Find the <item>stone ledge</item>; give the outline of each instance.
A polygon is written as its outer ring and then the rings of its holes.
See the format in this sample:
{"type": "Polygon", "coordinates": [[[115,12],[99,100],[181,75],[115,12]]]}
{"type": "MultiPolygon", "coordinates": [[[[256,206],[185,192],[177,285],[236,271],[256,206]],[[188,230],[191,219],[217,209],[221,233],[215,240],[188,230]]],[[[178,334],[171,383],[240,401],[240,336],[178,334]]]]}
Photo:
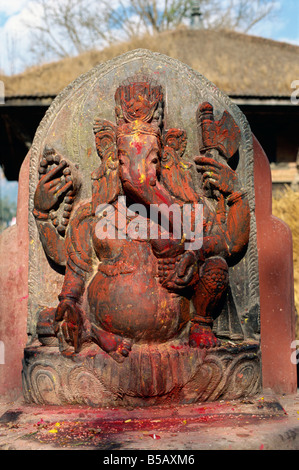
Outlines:
{"type": "Polygon", "coordinates": [[[27,403],[58,405],[69,404],[80,404],[92,406],[128,406],[144,407],[162,404],[185,404],[222,399],[236,399],[256,394],[261,388],[261,373],[259,347],[258,343],[241,343],[223,342],[222,346],[208,350],[193,348],[175,341],[161,344],[135,344],[129,356],[120,364],[99,348],[94,346],[70,357],[63,356],[57,347],[33,346],[25,348],[23,367],[23,389],[27,403]]]}
{"type": "MultiPolygon", "coordinates": [[[[173,451],[194,451],[195,458],[198,450],[299,450],[299,395],[289,396],[276,396],[268,391],[253,397],[242,400],[220,401],[216,403],[207,403],[170,407],[156,407],[133,409],[124,408],[104,409],[97,409],[84,406],[69,406],[65,407],[26,405],[22,399],[13,403],[0,403],[0,450],[58,450],[68,449],[109,451],[112,456],[114,451],[126,451],[126,455],[134,455],[134,449],[152,453],[158,450],[173,451]]],[[[97,462],[101,458],[101,454],[97,454],[97,462]]]]}

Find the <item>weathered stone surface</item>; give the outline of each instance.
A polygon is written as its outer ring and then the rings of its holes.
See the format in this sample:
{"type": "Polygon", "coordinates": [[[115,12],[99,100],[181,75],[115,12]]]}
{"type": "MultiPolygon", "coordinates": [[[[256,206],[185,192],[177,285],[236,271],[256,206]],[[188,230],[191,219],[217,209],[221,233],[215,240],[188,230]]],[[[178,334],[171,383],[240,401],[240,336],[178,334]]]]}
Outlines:
{"type": "MultiPolygon", "coordinates": [[[[260,351],[260,325],[271,321],[264,301],[260,302],[260,291],[264,289],[266,258],[258,259],[258,248],[264,253],[261,240],[257,235],[256,202],[263,208],[257,182],[262,177],[256,159],[262,159],[244,115],[232,102],[203,77],[178,61],[140,49],[101,65],[76,80],[57,97],[39,127],[31,150],[29,188],[29,282],[28,341],[23,360],[23,391],[28,402],[43,404],[85,404],[95,406],[146,406],[167,403],[192,403],[223,398],[236,399],[259,392],[263,384],[260,351]],[[159,201],[189,203],[201,200],[205,208],[203,249],[196,251],[184,250],[175,241],[136,240],[131,230],[129,237],[103,243],[96,232],[99,203],[115,203],[118,195],[127,196],[129,201],[150,204],[159,201]],[[149,157],[148,149],[157,147],[153,166],[142,175],[140,163],[149,157]],[[213,222],[206,216],[214,211],[216,215],[213,222]],[[224,237],[228,240],[225,249],[221,248],[224,237]],[[184,265],[185,273],[177,275],[184,265]]],[[[272,352],[268,335],[261,349],[264,355],[263,380],[268,383],[273,370],[269,365],[267,350],[272,352]]],[[[291,299],[276,326],[288,318],[284,335],[284,345],[292,336],[291,299]]],[[[287,387],[288,377],[294,389],[293,367],[280,377],[274,370],[272,386],[287,387]]],[[[118,234],[133,221],[126,212],[126,219],[118,218],[116,229],[118,234]]],[[[288,272],[283,272],[282,283],[287,282],[288,272]]],[[[269,285],[261,298],[272,293],[269,285]]],[[[127,206],[116,206],[119,215],[127,206]]]]}
{"type": "Polygon", "coordinates": [[[29,155],[25,160],[22,166],[18,191],[18,199],[17,224],[3,231],[0,236],[0,257],[1,261],[0,278],[0,340],[3,346],[3,356],[0,362],[0,395],[9,399],[14,399],[20,395],[22,382],[22,365],[23,351],[27,341],[28,294],[28,247],[29,243],[28,224],[28,203],[29,193],[28,189],[29,169],[29,155]]]}
{"type": "MultiPolygon", "coordinates": [[[[44,346],[26,348],[23,373],[27,399],[39,402],[90,401],[98,405],[126,396],[125,402],[144,404],[149,398],[154,403],[164,396],[176,401],[207,399],[215,399],[226,391],[231,396],[241,396],[258,390],[261,382],[259,355],[259,292],[257,264],[253,176],[253,152],[250,128],[240,110],[207,80],[184,65],[167,57],[141,50],[132,52],[96,68],[74,82],[56,99],[39,127],[33,144],[30,173],[30,287],[29,334],[33,339],[37,336],[44,346]],[[228,246],[228,265],[220,257],[200,268],[198,288],[196,278],[183,291],[177,290],[176,281],[167,281],[172,269],[177,270],[182,264],[182,251],[152,242],[152,249],[159,262],[152,258],[150,245],[123,241],[122,265],[111,261],[109,265],[100,258],[106,249],[94,238],[88,239],[98,204],[114,201],[117,193],[130,197],[131,202],[159,203],[166,200],[192,202],[205,200],[207,210],[226,211],[227,222],[210,222],[226,224],[235,256],[231,255],[228,246]],[[132,167],[123,166],[118,148],[124,149],[133,158],[130,134],[141,140],[135,165],[142,165],[143,153],[153,138],[144,136],[161,132],[162,138],[161,182],[150,182],[135,193],[139,183],[133,179],[132,167]],[[238,386],[233,374],[227,374],[231,363],[253,362],[247,348],[254,341],[254,363],[245,386],[238,386]],[[91,384],[87,399],[78,392],[67,392],[74,380],[68,379],[71,366],[72,374],[91,384]],[[43,398],[43,392],[53,385],[61,372],[66,387],[64,396],[49,392],[52,398],[43,398]],[[49,371],[37,373],[34,363],[42,356],[47,357],[49,371]],[[81,346],[87,356],[95,356],[87,371],[80,363],[81,346]],[[238,342],[223,355],[219,338],[238,342]],[[232,192],[234,177],[245,193],[232,192]],[[244,249],[248,243],[246,211],[250,214],[250,235],[246,253],[244,249]],[[219,185],[203,169],[221,175],[219,185]],[[51,179],[57,176],[61,179],[55,181],[56,193],[50,190],[51,179]],[[210,347],[216,347],[212,354],[218,359],[205,358],[210,347]],[[155,185],[162,195],[151,197],[155,185]],[[131,171],[132,183],[127,187],[128,175],[131,171]],[[94,278],[86,273],[99,270],[94,278]],[[58,339],[59,350],[55,349],[55,335],[58,339]],[[82,297],[80,309],[74,305],[82,297]],[[213,333],[209,330],[214,317],[213,333]],[[60,304],[56,312],[58,293],[60,304]],[[196,388],[196,392],[191,390],[190,383],[196,388]],[[99,155],[103,163],[98,167],[99,155]],[[94,258],[93,248],[100,262],[94,258]],[[143,276],[135,276],[139,269],[143,276]],[[193,310],[188,305],[192,298],[193,310]],[[73,353],[67,343],[74,346],[73,353]]],[[[216,234],[215,242],[205,241],[201,257],[222,254],[216,234]]],[[[188,263],[196,259],[190,252],[188,263]]]]}
{"type": "Polygon", "coordinates": [[[205,401],[214,401],[218,399],[228,400],[256,394],[261,390],[260,371],[259,344],[224,345],[216,350],[205,350],[179,346],[175,344],[152,346],[135,346],[125,362],[119,365],[104,352],[82,352],[72,359],[62,356],[57,348],[48,348],[32,347],[26,348],[24,363],[24,380],[23,387],[26,400],[38,404],[81,404],[91,406],[148,406],[168,404],[187,404],[205,401]],[[168,373],[161,374],[161,370],[168,373]]]}

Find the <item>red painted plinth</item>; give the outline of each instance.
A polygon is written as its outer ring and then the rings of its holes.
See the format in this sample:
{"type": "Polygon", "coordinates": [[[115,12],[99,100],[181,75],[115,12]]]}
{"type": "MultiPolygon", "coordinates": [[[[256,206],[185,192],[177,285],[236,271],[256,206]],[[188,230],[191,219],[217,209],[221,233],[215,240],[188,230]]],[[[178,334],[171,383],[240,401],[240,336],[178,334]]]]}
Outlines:
{"type": "Polygon", "coordinates": [[[22,165],[19,179],[17,221],[16,225],[8,228],[0,235],[0,260],[1,265],[0,272],[0,340],[5,353],[1,356],[0,366],[0,396],[10,399],[14,399],[22,394],[22,367],[23,351],[27,341],[28,290],[28,248],[29,244],[28,221],[29,179],[29,154],[22,165]]]}
{"type": "Polygon", "coordinates": [[[292,235],[290,229],[284,222],[272,215],[272,188],[271,173],[268,159],[258,141],[254,138],[254,169],[256,212],[257,234],[260,292],[261,326],[261,340],[263,387],[273,389],[276,393],[296,394],[297,386],[296,365],[291,362],[292,344],[295,338],[295,317],[294,294],[292,235]]]}

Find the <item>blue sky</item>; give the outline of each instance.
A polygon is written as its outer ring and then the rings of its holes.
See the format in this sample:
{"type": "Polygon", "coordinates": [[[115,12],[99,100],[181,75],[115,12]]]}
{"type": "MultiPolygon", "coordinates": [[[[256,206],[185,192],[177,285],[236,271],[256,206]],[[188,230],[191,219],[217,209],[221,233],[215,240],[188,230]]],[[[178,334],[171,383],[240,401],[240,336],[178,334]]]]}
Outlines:
{"type": "Polygon", "coordinates": [[[299,0],[280,0],[277,4],[280,4],[275,18],[268,24],[261,24],[256,26],[255,30],[251,31],[256,34],[276,40],[280,41],[289,42],[294,44],[299,45],[299,0]]]}
{"type": "Polygon", "coordinates": [[[299,0],[288,0],[282,3],[284,3],[283,15],[282,16],[283,25],[281,29],[280,34],[287,39],[294,41],[299,45],[299,0]]]}
{"type": "Polygon", "coordinates": [[[0,27],[4,26],[9,17],[6,13],[5,15],[5,12],[1,12],[0,15],[0,27]]]}
{"type": "MultiPolygon", "coordinates": [[[[32,20],[28,9],[34,2],[34,0],[0,0],[0,70],[7,74],[17,73],[22,71],[25,67],[31,65],[30,60],[28,30],[25,26],[26,21],[32,20]]],[[[277,8],[276,14],[271,20],[263,21],[255,26],[249,33],[280,41],[289,42],[293,44],[299,45],[299,0],[276,0],[277,8]]]]}

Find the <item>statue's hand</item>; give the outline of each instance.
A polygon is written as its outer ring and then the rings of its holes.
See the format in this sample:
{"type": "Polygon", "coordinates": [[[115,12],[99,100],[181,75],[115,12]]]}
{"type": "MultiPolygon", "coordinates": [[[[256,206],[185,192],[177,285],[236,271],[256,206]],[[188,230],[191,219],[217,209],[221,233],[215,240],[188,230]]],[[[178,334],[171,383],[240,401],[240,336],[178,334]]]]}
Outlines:
{"type": "Polygon", "coordinates": [[[66,343],[72,345],[74,348],[75,352],[78,352],[80,346],[83,327],[83,315],[80,307],[76,304],[75,300],[69,299],[63,299],[59,304],[56,311],[54,324],[55,332],[61,344],[64,338],[66,343]]]}
{"type": "Polygon", "coordinates": [[[162,283],[163,287],[167,288],[168,290],[176,292],[185,289],[194,285],[198,282],[198,270],[197,257],[193,251],[188,251],[181,255],[179,262],[176,264],[175,268],[167,277],[162,283]]]}
{"type": "Polygon", "coordinates": [[[64,160],[61,160],[57,166],[41,177],[36,189],[34,197],[34,208],[39,211],[47,213],[48,212],[55,207],[60,197],[63,195],[73,187],[73,181],[66,181],[62,177],[63,171],[66,167],[68,163],[64,160]]]}
{"type": "Polygon", "coordinates": [[[218,162],[212,158],[205,156],[197,156],[193,158],[196,164],[197,171],[202,173],[203,179],[203,188],[206,189],[210,186],[218,190],[225,196],[227,196],[234,192],[240,190],[239,185],[238,178],[235,172],[228,166],[218,162]]]}

